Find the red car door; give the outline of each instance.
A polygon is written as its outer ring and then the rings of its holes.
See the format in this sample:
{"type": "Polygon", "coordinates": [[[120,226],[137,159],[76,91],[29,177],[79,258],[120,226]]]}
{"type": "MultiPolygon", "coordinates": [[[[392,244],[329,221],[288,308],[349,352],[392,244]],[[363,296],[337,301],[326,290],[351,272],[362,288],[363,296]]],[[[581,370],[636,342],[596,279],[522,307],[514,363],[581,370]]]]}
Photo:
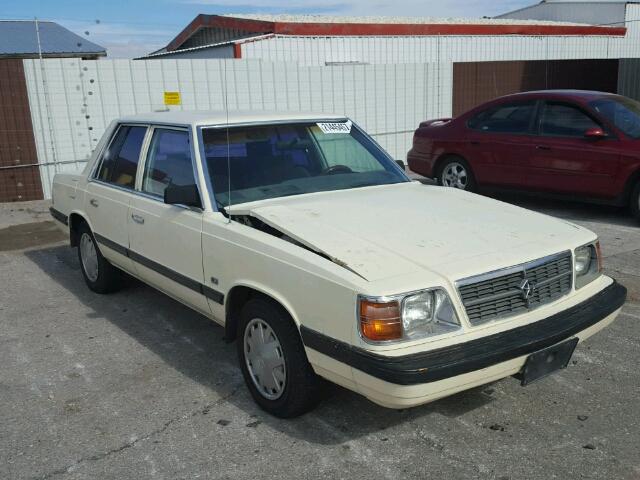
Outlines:
{"type": "Polygon", "coordinates": [[[468,121],[467,148],[467,156],[479,185],[520,186],[523,181],[524,169],[534,151],[536,138],[534,134],[534,121],[537,102],[533,99],[524,101],[510,102],[491,107],[479,113],[468,121]]]}
{"type": "Polygon", "coordinates": [[[618,168],[620,155],[617,148],[618,140],[611,134],[603,138],[587,138],[584,133],[590,129],[605,129],[597,120],[576,104],[560,101],[546,101],[541,107],[539,117],[539,137],[524,176],[524,187],[552,192],[577,194],[583,196],[606,197],[611,190],[611,185],[618,168]]]}

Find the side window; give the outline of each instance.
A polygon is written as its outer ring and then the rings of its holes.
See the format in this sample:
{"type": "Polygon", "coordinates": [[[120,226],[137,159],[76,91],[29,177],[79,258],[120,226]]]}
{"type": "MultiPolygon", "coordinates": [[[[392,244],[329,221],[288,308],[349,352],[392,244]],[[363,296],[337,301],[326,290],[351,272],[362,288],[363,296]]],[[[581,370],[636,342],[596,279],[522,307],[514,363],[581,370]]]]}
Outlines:
{"type": "Polygon", "coordinates": [[[142,190],[153,195],[163,196],[165,188],[170,184],[178,186],[192,185],[196,183],[194,176],[192,164],[190,141],[188,131],[156,128],[151,141],[144,172],[142,190]]]}
{"type": "Polygon", "coordinates": [[[128,126],[124,125],[119,127],[111,143],[103,155],[100,167],[96,177],[97,179],[123,187],[133,189],[135,185],[136,173],[141,149],[147,127],[139,126],[128,126]]]}
{"type": "Polygon", "coordinates": [[[487,132],[510,133],[529,133],[531,124],[531,120],[535,110],[535,101],[524,102],[502,105],[483,111],[468,121],[468,126],[473,129],[487,132]]]}
{"type": "Polygon", "coordinates": [[[594,128],[602,128],[598,124],[580,109],[571,105],[560,103],[546,103],[542,111],[541,120],[541,132],[543,135],[556,136],[583,137],[587,129],[594,128]]]}

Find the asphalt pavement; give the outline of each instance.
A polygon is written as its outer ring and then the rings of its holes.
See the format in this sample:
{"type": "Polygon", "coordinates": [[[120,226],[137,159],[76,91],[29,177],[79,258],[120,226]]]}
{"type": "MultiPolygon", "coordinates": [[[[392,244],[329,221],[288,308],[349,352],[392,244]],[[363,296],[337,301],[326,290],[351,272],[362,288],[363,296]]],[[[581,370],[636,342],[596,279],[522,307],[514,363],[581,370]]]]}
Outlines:
{"type": "Polygon", "coordinates": [[[102,297],[89,291],[83,283],[76,254],[50,227],[44,202],[3,205],[0,215],[0,479],[301,479],[390,479],[413,478],[456,479],[640,479],[640,227],[622,211],[601,207],[507,197],[502,199],[582,224],[600,234],[607,272],[629,287],[629,300],[618,320],[578,348],[568,369],[524,388],[512,377],[417,408],[399,411],[380,408],[358,395],[338,387],[329,388],[326,399],[315,411],[295,420],[279,420],[264,413],[252,402],[237,365],[235,346],[223,342],[223,328],[151,288],[131,279],[120,293],[102,297]]]}

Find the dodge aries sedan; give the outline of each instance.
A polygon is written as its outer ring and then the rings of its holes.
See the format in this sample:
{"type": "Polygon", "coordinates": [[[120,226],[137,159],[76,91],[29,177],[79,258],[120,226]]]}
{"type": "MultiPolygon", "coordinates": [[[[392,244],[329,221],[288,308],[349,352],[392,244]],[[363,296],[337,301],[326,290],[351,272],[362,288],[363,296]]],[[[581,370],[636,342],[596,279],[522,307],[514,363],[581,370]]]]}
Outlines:
{"type": "Polygon", "coordinates": [[[325,378],[392,409],[414,406],[515,374],[524,385],[566,366],[576,345],[613,321],[625,301],[626,289],[603,274],[597,235],[579,226],[456,189],[426,186],[412,180],[365,132],[346,117],[308,114],[168,112],[117,119],[108,129],[82,174],[57,174],[54,180],[52,214],[77,249],[82,273],[89,288],[98,293],[114,292],[125,271],[221,324],[229,341],[236,340],[240,367],[253,398],[265,411],[288,418],[306,412],[316,404],[325,378]]]}

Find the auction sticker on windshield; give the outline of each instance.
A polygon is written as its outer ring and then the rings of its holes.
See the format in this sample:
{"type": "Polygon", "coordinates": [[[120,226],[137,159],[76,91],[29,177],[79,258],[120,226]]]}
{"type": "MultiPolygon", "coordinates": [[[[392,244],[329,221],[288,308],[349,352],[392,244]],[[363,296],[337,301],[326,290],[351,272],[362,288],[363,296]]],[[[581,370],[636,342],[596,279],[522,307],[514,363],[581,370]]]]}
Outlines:
{"type": "Polygon", "coordinates": [[[351,120],[343,123],[342,122],[338,123],[316,123],[323,133],[327,134],[340,133],[350,133],[352,124],[351,120]]]}

